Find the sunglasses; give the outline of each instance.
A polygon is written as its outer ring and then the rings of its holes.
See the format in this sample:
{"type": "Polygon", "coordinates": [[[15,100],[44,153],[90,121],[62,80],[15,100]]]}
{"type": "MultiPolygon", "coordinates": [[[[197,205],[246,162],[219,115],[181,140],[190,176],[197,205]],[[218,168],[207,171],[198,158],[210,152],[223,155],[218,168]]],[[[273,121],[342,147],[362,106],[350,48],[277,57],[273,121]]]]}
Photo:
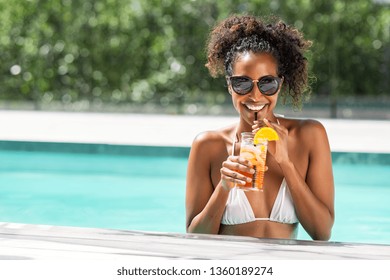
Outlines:
{"type": "Polygon", "coordinates": [[[239,95],[245,95],[252,91],[255,81],[259,90],[263,95],[270,96],[274,95],[279,89],[282,79],[278,77],[270,76],[265,76],[258,80],[253,80],[246,76],[233,76],[227,77],[234,91],[239,95]]]}

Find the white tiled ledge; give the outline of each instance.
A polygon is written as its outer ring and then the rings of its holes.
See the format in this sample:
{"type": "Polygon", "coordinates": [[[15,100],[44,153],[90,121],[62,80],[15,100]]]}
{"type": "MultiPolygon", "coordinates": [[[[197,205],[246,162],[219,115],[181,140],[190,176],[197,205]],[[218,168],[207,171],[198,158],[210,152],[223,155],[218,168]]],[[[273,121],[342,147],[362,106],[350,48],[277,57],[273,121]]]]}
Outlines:
{"type": "MultiPolygon", "coordinates": [[[[203,131],[216,129],[237,122],[237,117],[225,116],[192,116],[170,115],[117,114],[113,113],[75,113],[32,111],[0,111],[0,140],[51,142],[92,143],[135,145],[170,146],[180,146],[189,147],[197,134],[203,131]]],[[[353,152],[390,153],[390,120],[384,120],[378,121],[364,120],[317,119],[326,127],[332,151],[339,152],[353,152]]]]}
{"type": "Polygon", "coordinates": [[[246,237],[198,234],[189,234],[133,231],[89,228],[49,226],[25,224],[0,223],[0,259],[9,260],[31,259],[38,260],[99,260],[160,259],[199,259],[252,260],[256,259],[269,260],[311,260],[315,259],[330,260],[346,259],[355,260],[381,260],[390,259],[390,245],[312,241],[307,241],[276,239],[265,239],[246,237]]]}

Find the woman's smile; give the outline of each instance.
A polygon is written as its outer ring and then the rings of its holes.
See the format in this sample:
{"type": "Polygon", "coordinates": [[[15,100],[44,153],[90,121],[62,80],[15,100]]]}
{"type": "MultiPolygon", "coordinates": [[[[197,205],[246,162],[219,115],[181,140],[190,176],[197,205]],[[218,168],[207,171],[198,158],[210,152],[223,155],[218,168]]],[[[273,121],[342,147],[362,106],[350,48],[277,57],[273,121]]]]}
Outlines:
{"type": "Polygon", "coordinates": [[[267,104],[250,103],[243,103],[244,106],[248,109],[252,111],[253,111],[257,112],[263,109],[267,104]]]}

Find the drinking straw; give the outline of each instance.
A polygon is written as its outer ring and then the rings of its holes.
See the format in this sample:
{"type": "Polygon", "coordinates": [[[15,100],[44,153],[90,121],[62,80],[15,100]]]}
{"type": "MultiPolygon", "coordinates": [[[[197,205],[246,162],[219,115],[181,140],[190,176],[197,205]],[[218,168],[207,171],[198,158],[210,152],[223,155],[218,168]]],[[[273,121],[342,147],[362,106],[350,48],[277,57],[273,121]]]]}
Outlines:
{"type": "Polygon", "coordinates": [[[254,115],[254,120],[257,121],[257,112],[255,112],[254,115]]]}

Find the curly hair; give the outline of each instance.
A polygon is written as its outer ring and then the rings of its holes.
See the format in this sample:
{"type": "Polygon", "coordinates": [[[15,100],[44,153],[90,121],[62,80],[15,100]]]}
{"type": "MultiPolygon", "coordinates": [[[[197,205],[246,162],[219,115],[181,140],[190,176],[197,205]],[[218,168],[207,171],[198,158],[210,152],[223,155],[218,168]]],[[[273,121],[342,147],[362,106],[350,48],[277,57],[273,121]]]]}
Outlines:
{"type": "Polygon", "coordinates": [[[246,15],[242,16],[234,15],[216,25],[210,33],[207,43],[207,61],[206,65],[212,77],[217,77],[221,75],[233,75],[233,65],[241,53],[247,52],[260,53],[264,52],[272,54],[276,60],[278,65],[278,74],[284,77],[284,87],[282,91],[282,96],[284,96],[284,104],[289,95],[295,108],[301,107],[304,96],[310,94],[310,88],[308,80],[308,65],[306,57],[304,55],[311,45],[311,41],[304,39],[302,33],[295,28],[286,24],[281,20],[275,17],[267,21],[257,17],[246,15]]]}

